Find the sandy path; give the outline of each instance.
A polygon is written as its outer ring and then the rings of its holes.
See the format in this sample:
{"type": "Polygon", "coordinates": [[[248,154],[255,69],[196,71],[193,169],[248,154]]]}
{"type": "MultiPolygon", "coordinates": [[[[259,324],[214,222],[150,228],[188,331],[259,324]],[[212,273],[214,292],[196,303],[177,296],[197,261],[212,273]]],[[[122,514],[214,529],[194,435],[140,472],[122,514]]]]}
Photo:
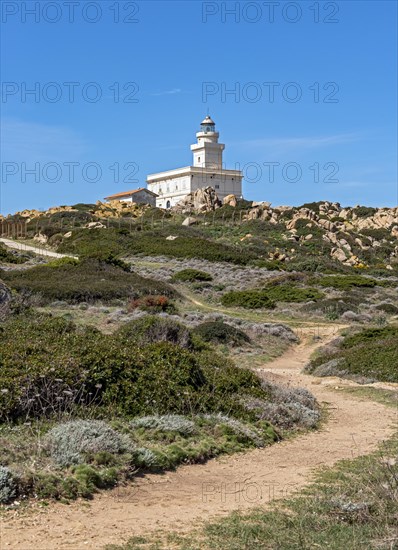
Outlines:
{"type": "MultiPolygon", "coordinates": [[[[323,429],[266,448],[212,460],[203,465],[184,466],[163,475],[149,475],[130,486],[102,493],[89,503],[75,502],[69,505],[52,504],[47,508],[11,512],[1,521],[2,549],[42,550],[100,548],[109,543],[121,543],[133,535],[138,535],[161,528],[187,530],[201,520],[260,505],[289,494],[307,483],[313,469],[322,465],[331,465],[340,459],[354,457],[374,450],[377,444],[391,435],[397,418],[397,412],[377,403],[356,398],[344,392],[335,391],[336,379],[315,379],[300,372],[313,350],[320,343],[307,342],[292,349],[263,369],[282,381],[309,388],[321,402],[328,403],[331,415],[323,429]]],[[[338,380],[339,387],[346,383],[338,380]]]]}
{"type": "Polygon", "coordinates": [[[39,255],[46,256],[54,258],[62,258],[69,257],[77,259],[77,256],[73,256],[69,254],[63,254],[52,251],[45,248],[44,247],[28,245],[22,241],[14,241],[10,239],[4,238],[0,238],[0,242],[4,243],[7,247],[18,250],[23,251],[29,251],[39,255]]]}

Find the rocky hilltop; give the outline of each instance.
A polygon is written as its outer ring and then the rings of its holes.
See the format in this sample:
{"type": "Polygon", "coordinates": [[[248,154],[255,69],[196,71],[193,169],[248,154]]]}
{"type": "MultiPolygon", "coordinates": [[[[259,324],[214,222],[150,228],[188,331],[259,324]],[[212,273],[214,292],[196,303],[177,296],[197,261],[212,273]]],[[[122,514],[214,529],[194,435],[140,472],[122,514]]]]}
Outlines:
{"type": "MultiPolygon", "coordinates": [[[[9,220],[26,220],[31,226],[43,222],[60,224],[61,231],[57,233],[57,241],[71,236],[71,231],[67,232],[68,220],[74,220],[72,228],[78,227],[90,229],[107,228],[110,220],[132,220],[146,216],[176,220],[186,226],[201,224],[206,217],[206,226],[210,223],[222,223],[226,219],[238,220],[242,224],[246,223],[250,232],[250,222],[263,222],[264,234],[277,231],[284,245],[268,252],[269,260],[285,261],[290,259],[289,242],[293,245],[304,243],[303,253],[307,253],[313,243],[323,242],[329,256],[341,264],[354,267],[367,267],[369,256],[374,252],[376,256],[383,258],[383,264],[388,269],[393,269],[390,264],[398,264],[398,207],[390,208],[385,207],[379,208],[361,206],[343,207],[337,202],[321,201],[298,206],[273,206],[268,202],[256,202],[243,200],[230,194],[221,201],[213,187],[206,187],[191,193],[172,209],[167,211],[152,208],[147,205],[141,205],[117,201],[54,207],[46,211],[24,210],[2,219],[9,220]],[[212,211],[214,216],[208,216],[212,211]]],[[[45,243],[53,236],[39,232],[33,237],[41,243],[45,243]]],[[[248,231],[240,240],[250,246],[250,240],[257,238],[248,231]]]]}

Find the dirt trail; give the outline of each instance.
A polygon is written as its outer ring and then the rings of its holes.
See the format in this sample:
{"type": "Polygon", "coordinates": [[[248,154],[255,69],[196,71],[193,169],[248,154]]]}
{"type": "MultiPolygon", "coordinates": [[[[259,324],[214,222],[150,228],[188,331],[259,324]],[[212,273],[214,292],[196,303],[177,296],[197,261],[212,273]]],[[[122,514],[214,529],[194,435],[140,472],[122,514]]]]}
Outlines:
{"type": "Polygon", "coordinates": [[[69,254],[63,254],[52,251],[40,246],[35,246],[29,245],[22,241],[14,241],[10,239],[4,238],[0,238],[0,242],[4,243],[7,247],[21,251],[25,251],[32,252],[39,255],[46,256],[59,259],[62,258],[68,258],[68,257],[77,259],[77,257],[69,254]]]}
{"type": "MultiPolygon", "coordinates": [[[[143,534],[157,529],[186,530],[202,520],[226,514],[238,509],[244,510],[290,494],[308,482],[313,469],[323,465],[331,465],[340,459],[353,457],[371,452],[377,445],[392,434],[397,415],[395,411],[377,403],[356,398],[345,392],[335,391],[334,385],[344,386],[346,382],[336,379],[316,379],[300,372],[318,343],[307,341],[288,351],[281,357],[265,366],[263,370],[283,382],[306,387],[315,394],[319,401],[329,405],[330,415],[323,429],[266,448],[212,460],[202,465],[183,466],[172,472],[161,475],[148,475],[128,487],[102,493],[90,502],[75,502],[69,505],[52,504],[47,508],[37,508],[11,512],[1,521],[2,549],[44,550],[100,548],[107,544],[125,542],[130,536],[143,534]]],[[[322,340],[330,338],[324,333],[322,340]]]]}

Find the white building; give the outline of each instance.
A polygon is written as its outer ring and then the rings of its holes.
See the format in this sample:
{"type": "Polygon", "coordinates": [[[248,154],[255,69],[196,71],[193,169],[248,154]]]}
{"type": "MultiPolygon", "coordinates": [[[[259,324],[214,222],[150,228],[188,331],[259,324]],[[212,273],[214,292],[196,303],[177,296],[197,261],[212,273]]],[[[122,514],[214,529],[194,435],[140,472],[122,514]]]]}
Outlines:
{"type": "Polygon", "coordinates": [[[145,188],[141,188],[137,189],[124,192],[121,192],[105,197],[105,200],[109,201],[118,200],[123,202],[127,202],[139,204],[148,204],[154,207],[156,206],[156,199],[157,195],[151,191],[145,188]]]}
{"type": "Polygon", "coordinates": [[[223,167],[222,155],[225,145],[218,142],[219,134],[216,130],[214,121],[208,115],[201,123],[199,132],[196,133],[197,143],[190,146],[193,153],[193,165],[181,168],[148,175],[147,180],[148,189],[157,195],[156,206],[162,208],[169,208],[175,205],[188,194],[200,188],[211,186],[215,189],[218,196],[222,199],[229,194],[233,194],[240,198],[242,194],[242,172],[238,170],[228,170],[223,167]]]}

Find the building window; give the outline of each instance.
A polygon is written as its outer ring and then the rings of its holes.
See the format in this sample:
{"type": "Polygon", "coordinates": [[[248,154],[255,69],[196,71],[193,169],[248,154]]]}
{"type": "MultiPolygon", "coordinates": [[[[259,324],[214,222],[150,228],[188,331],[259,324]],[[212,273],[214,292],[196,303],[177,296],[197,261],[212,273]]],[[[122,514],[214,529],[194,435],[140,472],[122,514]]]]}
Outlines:
{"type": "Polygon", "coordinates": [[[215,186],[215,189],[219,189],[220,187],[217,183],[215,186]]]}
{"type": "Polygon", "coordinates": [[[200,164],[201,159],[202,158],[198,157],[198,161],[200,164]]]}
{"type": "Polygon", "coordinates": [[[166,204],[166,208],[169,209],[171,206],[170,200],[168,200],[166,204]]]}

